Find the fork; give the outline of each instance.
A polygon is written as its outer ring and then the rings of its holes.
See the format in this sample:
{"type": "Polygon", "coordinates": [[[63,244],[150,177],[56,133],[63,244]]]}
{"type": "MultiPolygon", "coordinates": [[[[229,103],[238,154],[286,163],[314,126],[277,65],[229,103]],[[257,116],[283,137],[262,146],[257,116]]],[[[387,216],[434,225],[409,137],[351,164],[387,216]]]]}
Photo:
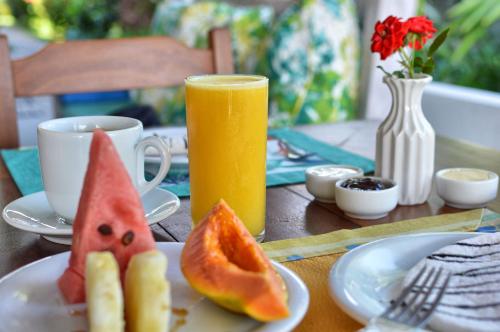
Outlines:
{"type": "Polygon", "coordinates": [[[442,268],[437,269],[433,267],[429,269],[425,266],[403,290],[396,300],[392,301],[390,306],[385,310],[383,314],[370,320],[369,324],[364,328],[359,330],[364,332],[385,331],[412,331],[423,327],[428,321],[440,302],[447,288],[451,275],[450,273],[444,272],[442,268]],[[444,279],[441,283],[441,286],[437,287],[443,274],[444,279]],[[434,290],[436,290],[434,298],[431,298],[434,290]]]}
{"type": "Polygon", "coordinates": [[[284,140],[282,139],[278,139],[278,144],[280,148],[284,151],[286,158],[290,160],[291,161],[295,161],[295,162],[304,160],[308,158],[313,155],[315,154],[311,152],[308,152],[299,148],[293,146],[284,140]]]}

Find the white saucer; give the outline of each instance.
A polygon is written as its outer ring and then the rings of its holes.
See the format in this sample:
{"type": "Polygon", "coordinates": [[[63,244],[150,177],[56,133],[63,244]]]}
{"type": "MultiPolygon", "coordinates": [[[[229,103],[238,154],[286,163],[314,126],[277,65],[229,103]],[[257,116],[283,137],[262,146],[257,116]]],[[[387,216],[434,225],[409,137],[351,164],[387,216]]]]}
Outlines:
{"type": "MultiPolygon", "coordinates": [[[[22,197],[8,204],[3,211],[3,218],[7,223],[16,228],[33,233],[39,234],[51,242],[70,245],[71,244],[72,226],[59,219],[49,203],[44,191],[42,191],[22,197]]],[[[169,191],[159,188],[155,188],[141,197],[147,219],[150,225],[161,221],[172,214],[179,208],[180,204],[179,198],[169,191]]]]}
{"type": "Polygon", "coordinates": [[[389,305],[391,300],[397,297],[401,289],[401,284],[407,272],[422,259],[445,246],[467,238],[480,235],[482,233],[448,232],[430,233],[396,236],[372,242],[356,248],[342,256],[330,271],[329,280],[330,293],[335,301],[345,312],[358,321],[365,324],[373,317],[381,315],[389,305]]]}

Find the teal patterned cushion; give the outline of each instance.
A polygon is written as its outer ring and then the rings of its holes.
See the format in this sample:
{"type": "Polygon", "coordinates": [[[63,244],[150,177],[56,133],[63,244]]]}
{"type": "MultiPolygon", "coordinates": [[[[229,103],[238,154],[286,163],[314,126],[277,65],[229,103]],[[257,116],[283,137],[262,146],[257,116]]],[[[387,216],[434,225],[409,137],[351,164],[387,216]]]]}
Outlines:
{"type": "MultiPolygon", "coordinates": [[[[274,11],[272,7],[266,6],[239,7],[216,1],[208,1],[198,2],[191,0],[163,0],[157,7],[152,24],[152,33],[171,36],[185,43],[190,47],[204,48],[208,46],[207,36],[210,29],[214,27],[229,26],[232,32],[232,41],[236,73],[257,73],[266,74],[267,46],[274,18],[274,11]]],[[[185,124],[184,88],[157,89],[145,89],[137,92],[135,97],[138,102],[151,105],[158,110],[162,124],[185,124]]]]}
{"type": "Polygon", "coordinates": [[[354,118],[356,110],[358,84],[359,42],[359,33],[356,10],[353,0],[304,0],[287,9],[277,21],[268,54],[270,66],[270,121],[271,125],[285,125],[339,121],[354,118]]]}

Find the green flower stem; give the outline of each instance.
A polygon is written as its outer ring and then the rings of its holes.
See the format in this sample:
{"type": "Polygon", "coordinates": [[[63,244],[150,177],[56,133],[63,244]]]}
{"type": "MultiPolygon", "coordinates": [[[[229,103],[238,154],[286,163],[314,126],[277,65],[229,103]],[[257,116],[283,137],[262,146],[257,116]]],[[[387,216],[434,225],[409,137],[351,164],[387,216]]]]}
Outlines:
{"type": "Polygon", "coordinates": [[[403,65],[408,69],[408,73],[410,78],[414,78],[414,71],[412,57],[411,57],[405,52],[404,48],[400,48],[399,51],[400,54],[403,59],[403,65]]]}

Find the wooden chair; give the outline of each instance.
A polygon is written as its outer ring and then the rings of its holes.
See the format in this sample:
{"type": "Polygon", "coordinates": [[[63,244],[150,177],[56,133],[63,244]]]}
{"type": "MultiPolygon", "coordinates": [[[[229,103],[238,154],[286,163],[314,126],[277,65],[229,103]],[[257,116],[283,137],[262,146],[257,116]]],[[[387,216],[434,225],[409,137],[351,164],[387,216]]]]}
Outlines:
{"type": "Polygon", "coordinates": [[[71,41],[60,43],[52,43],[33,55],[19,60],[11,61],[6,35],[0,35],[0,148],[17,148],[19,143],[15,106],[15,97],[21,97],[82,92],[108,91],[152,87],[169,87],[183,84],[185,77],[197,74],[226,74],[233,73],[233,63],[230,30],[221,28],[209,31],[209,49],[197,49],[189,48],[172,38],[159,36],[150,37],[104,40],[71,41]]]}

